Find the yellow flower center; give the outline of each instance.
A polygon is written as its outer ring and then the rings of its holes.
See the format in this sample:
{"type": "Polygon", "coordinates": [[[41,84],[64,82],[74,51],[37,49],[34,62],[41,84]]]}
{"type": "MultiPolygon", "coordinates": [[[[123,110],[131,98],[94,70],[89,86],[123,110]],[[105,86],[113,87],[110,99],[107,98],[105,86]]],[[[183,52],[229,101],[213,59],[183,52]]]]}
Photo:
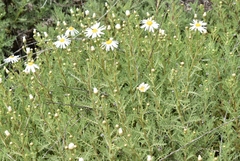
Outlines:
{"type": "Polygon", "coordinates": [[[145,87],[144,86],[140,86],[139,89],[140,91],[144,91],[145,89],[145,87]]]}
{"type": "Polygon", "coordinates": [[[74,29],[72,26],[68,28],[68,30],[73,31],[74,29]]]}
{"type": "Polygon", "coordinates": [[[59,41],[62,43],[66,42],[65,41],[64,37],[63,39],[62,37],[59,41]]]}
{"type": "Polygon", "coordinates": [[[197,27],[201,27],[201,24],[200,23],[196,23],[195,26],[197,27]]]}
{"type": "Polygon", "coordinates": [[[31,66],[35,63],[31,61],[32,62],[28,62],[28,66],[31,66]]]}
{"type": "Polygon", "coordinates": [[[93,34],[94,33],[97,33],[99,31],[96,29],[92,29],[93,34]]]}
{"type": "Polygon", "coordinates": [[[8,57],[10,58],[14,58],[14,56],[12,55],[10,56],[8,57]]]}
{"type": "Polygon", "coordinates": [[[106,44],[108,44],[108,45],[112,43],[112,40],[108,40],[107,42],[106,40],[106,44]]]}
{"type": "Polygon", "coordinates": [[[149,26],[150,26],[154,23],[153,22],[149,20],[145,23],[149,26]]]}

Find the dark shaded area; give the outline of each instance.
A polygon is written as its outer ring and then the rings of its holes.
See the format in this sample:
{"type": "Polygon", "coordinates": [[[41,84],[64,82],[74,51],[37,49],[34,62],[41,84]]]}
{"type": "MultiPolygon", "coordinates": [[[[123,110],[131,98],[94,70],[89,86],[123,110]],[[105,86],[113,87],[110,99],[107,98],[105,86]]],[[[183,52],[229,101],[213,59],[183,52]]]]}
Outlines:
{"type": "Polygon", "coordinates": [[[181,0],[181,4],[182,2],[185,6],[186,11],[187,10],[191,10],[190,4],[193,3],[198,3],[200,5],[201,3],[204,7],[205,12],[206,11],[210,11],[208,10],[212,9],[212,7],[213,3],[209,0],[181,0]]]}
{"type": "Polygon", "coordinates": [[[84,4],[87,0],[74,0],[70,1],[64,0],[54,0],[45,4],[43,9],[42,4],[39,0],[35,0],[30,2],[26,4],[21,4],[16,0],[1,0],[4,4],[4,8],[6,13],[4,17],[2,17],[1,21],[9,21],[8,25],[3,27],[8,31],[6,34],[6,39],[15,38],[11,46],[2,46],[3,56],[7,57],[13,54],[18,55],[24,56],[25,54],[22,49],[23,43],[23,37],[25,37],[27,46],[33,49],[37,48],[36,43],[33,37],[33,30],[35,27],[35,25],[41,23],[47,26],[53,25],[53,21],[51,18],[54,7],[58,7],[62,9],[63,12],[68,10],[68,8],[77,7],[81,9],[84,4]]]}

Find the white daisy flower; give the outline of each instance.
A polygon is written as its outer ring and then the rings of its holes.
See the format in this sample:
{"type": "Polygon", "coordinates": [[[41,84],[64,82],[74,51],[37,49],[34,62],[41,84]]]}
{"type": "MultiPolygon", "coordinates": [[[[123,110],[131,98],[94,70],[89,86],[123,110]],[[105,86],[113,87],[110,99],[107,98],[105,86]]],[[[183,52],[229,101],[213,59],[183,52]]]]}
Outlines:
{"type": "Polygon", "coordinates": [[[69,44],[70,46],[71,40],[66,37],[67,36],[62,35],[61,36],[57,36],[58,40],[59,41],[54,42],[54,46],[55,44],[57,48],[66,48],[69,44]]]}
{"type": "Polygon", "coordinates": [[[32,60],[30,63],[29,61],[26,65],[26,67],[24,71],[24,72],[28,74],[28,73],[33,72],[33,73],[36,72],[35,68],[38,69],[39,69],[39,66],[35,64],[34,63],[32,60]]]}
{"type": "Polygon", "coordinates": [[[100,28],[100,23],[97,23],[95,24],[89,28],[87,28],[85,32],[87,38],[88,36],[88,38],[93,37],[91,38],[101,37],[102,34],[105,34],[101,31],[106,29],[105,26],[101,26],[100,28]]]}
{"type": "Polygon", "coordinates": [[[145,84],[144,82],[140,84],[137,88],[140,92],[145,92],[151,87],[147,84],[145,84]]]}
{"type": "Polygon", "coordinates": [[[190,30],[192,30],[196,31],[197,30],[202,33],[206,33],[207,32],[206,27],[207,29],[206,25],[208,24],[202,21],[197,20],[193,20],[193,23],[190,23],[191,27],[190,26],[190,30]]]}
{"type": "Polygon", "coordinates": [[[68,35],[74,36],[78,34],[80,32],[74,28],[75,27],[70,26],[65,33],[66,36],[70,36],[68,35]]]}
{"type": "Polygon", "coordinates": [[[116,41],[111,38],[107,41],[102,43],[102,48],[105,48],[107,52],[108,51],[111,49],[112,50],[115,50],[113,49],[118,47],[118,41],[116,41]]]}
{"type": "Polygon", "coordinates": [[[147,18],[149,19],[143,20],[141,21],[142,25],[141,28],[145,28],[144,29],[146,32],[147,30],[151,32],[154,32],[154,29],[158,29],[159,25],[160,24],[156,23],[153,19],[152,21],[152,18],[147,18]]]}
{"type": "Polygon", "coordinates": [[[17,56],[12,55],[7,58],[5,59],[4,60],[5,63],[11,63],[9,62],[14,63],[18,62],[19,58],[20,60],[19,55],[17,56]]]}

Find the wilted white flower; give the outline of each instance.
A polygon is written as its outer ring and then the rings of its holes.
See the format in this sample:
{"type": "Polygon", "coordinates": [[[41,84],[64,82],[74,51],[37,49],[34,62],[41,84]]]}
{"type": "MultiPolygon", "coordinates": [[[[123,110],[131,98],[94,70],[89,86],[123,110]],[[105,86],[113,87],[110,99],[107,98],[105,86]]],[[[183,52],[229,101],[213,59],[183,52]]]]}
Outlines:
{"type": "Polygon", "coordinates": [[[40,36],[42,35],[38,32],[36,33],[39,38],[40,36]]]}
{"type": "Polygon", "coordinates": [[[71,42],[72,41],[65,36],[63,35],[59,36],[57,36],[58,41],[54,42],[54,45],[58,48],[65,48],[69,45],[70,45],[71,42]]]}
{"type": "Polygon", "coordinates": [[[197,14],[194,14],[194,19],[198,18],[197,17],[197,14]]]}
{"type": "Polygon", "coordinates": [[[152,156],[151,155],[147,155],[147,161],[152,161],[152,156]]]}
{"type": "Polygon", "coordinates": [[[79,160],[77,161],[84,161],[84,159],[83,158],[79,158],[79,160]]]}
{"type": "Polygon", "coordinates": [[[26,73],[34,72],[32,73],[36,72],[35,68],[38,69],[39,69],[39,66],[35,64],[34,63],[32,60],[30,63],[29,61],[26,65],[26,67],[24,71],[26,73]]]}
{"type": "Polygon", "coordinates": [[[26,43],[26,37],[24,35],[22,38],[23,43],[26,43]]]}
{"type": "Polygon", "coordinates": [[[107,41],[102,43],[102,48],[105,48],[107,52],[108,51],[111,49],[112,50],[115,50],[113,49],[118,47],[118,41],[116,41],[111,38],[107,41]]]}
{"type": "Polygon", "coordinates": [[[151,87],[147,84],[145,84],[144,82],[140,84],[137,88],[140,92],[145,92],[151,87]]]}
{"type": "Polygon", "coordinates": [[[115,18],[116,17],[114,13],[112,13],[112,17],[115,18]]]}
{"type": "Polygon", "coordinates": [[[86,16],[90,15],[89,14],[89,10],[86,10],[85,13],[86,16]]]}
{"type": "Polygon", "coordinates": [[[70,26],[65,33],[66,36],[70,36],[68,35],[74,36],[78,34],[80,32],[74,28],[75,27],[70,26]]]}
{"type": "Polygon", "coordinates": [[[203,14],[203,17],[206,17],[207,15],[207,13],[205,11],[203,14]]]}
{"type": "Polygon", "coordinates": [[[190,26],[190,30],[192,30],[196,31],[197,30],[202,33],[206,33],[207,32],[206,27],[207,23],[206,23],[202,21],[197,20],[193,20],[193,23],[190,23],[191,27],[190,26]]]}
{"type": "Polygon", "coordinates": [[[8,63],[14,63],[18,62],[19,58],[20,60],[19,56],[16,56],[12,55],[7,58],[3,60],[5,61],[3,62],[8,63]]]}
{"type": "Polygon", "coordinates": [[[10,72],[4,65],[4,69],[7,74],[10,72]]]}
{"type": "Polygon", "coordinates": [[[93,46],[91,46],[90,49],[91,51],[95,51],[95,47],[93,46]]]}
{"type": "Polygon", "coordinates": [[[148,11],[146,14],[147,14],[147,17],[151,16],[150,15],[148,11]]]}
{"type": "Polygon", "coordinates": [[[26,54],[30,54],[31,51],[30,47],[27,47],[26,50],[26,54]]]}
{"type": "Polygon", "coordinates": [[[107,2],[105,2],[105,7],[108,7],[109,6],[107,2]]]}
{"type": "Polygon", "coordinates": [[[60,26],[60,21],[57,21],[57,26],[60,26]]]}
{"type": "Polygon", "coordinates": [[[89,28],[88,27],[85,31],[86,37],[90,38],[90,37],[94,38],[99,37],[101,37],[102,34],[105,34],[101,31],[106,29],[104,28],[106,27],[102,26],[100,28],[100,23],[97,23],[95,24],[89,28]]]}
{"type": "Polygon", "coordinates": [[[44,33],[45,38],[49,37],[48,36],[47,32],[44,32],[44,33]]]}
{"type": "Polygon", "coordinates": [[[107,27],[107,30],[111,30],[111,26],[109,24],[107,27]]]}
{"type": "Polygon", "coordinates": [[[10,106],[7,107],[9,113],[10,112],[12,111],[12,107],[10,106]]]}
{"type": "Polygon", "coordinates": [[[202,159],[201,155],[198,155],[198,161],[202,161],[202,159]]]}
{"type": "Polygon", "coordinates": [[[122,128],[119,128],[118,131],[119,135],[122,135],[123,133],[123,132],[122,128]]]}
{"type": "Polygon", "coordinates": [[[146,32],[147,30],[151,32],[154,32],[154,29],[158,29],[159,25],[160,24],[156,23],[153,19],[152,21],[152,18],[147,18],[149,19],[143,20],[141,21],[142,25],[141,28],[145,28],[144,29],[146,32]]]}
{"type": "Polygon", "coordinates": [[[116,24],[115,27],[117,30],[121,29],[121,25],[120,24],[116,24]]]}
{"type": "Polygon", "coordinates": [[[4,131],[4,132],[7,137],[11,135],[9,131],[7,130],[4,131]]]}
{"type": "Polygon", "coordinates": [[[92,19],[93,18],[97,17],[96,16],[96,13],[93,13],[92,19]]]}
{"type": "Polygon", "coordinates": [[[98,90],[95,86],[93,89],[93,93],[96,94],[98,93],[98,90]]]}
{"type": "Polygon", "coordinates": [[[125,14],[127,15],[125,16],[130,16],[130,11],[128,10],[126,10],[125,14]]]}
{"type": "Polygon", "coordinates": [[[165,30],[159,29],[159,34],[162,36],[166,35],[165,34],[165,30]]]}
{"type": "Polygon", "coordinates": [[[69,149],[71,150],[77,147],[76,146],[74,143],[69,143],[68,148],[69,149]]]}
{"type": "Polygon", "coordinates": [[[32,100],[34,98],[32,94],[29,94],[29,99],[32,100]]]}

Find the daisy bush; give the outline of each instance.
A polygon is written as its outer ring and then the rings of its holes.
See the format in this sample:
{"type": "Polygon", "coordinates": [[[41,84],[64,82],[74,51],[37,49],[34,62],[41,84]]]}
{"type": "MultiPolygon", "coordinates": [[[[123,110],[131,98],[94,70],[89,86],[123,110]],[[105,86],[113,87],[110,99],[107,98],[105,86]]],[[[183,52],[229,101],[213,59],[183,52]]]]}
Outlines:
{"type": "Polygon", "coordinates": [[[238,98],[240,89],[239,76],[239,43],[239,20],[240,5],[238,0],[224,1],[213,0],[212,10],[205,11],[203,5],[190,4],[192,10],[186,10],[186,6],[178,1],[165,2],[152,0],[146,1],[124,1],[89,1],[83,4],[83,8],[68,8],[64,10],[58,6],[53,9],[54,21],[53,26],[36,25],[33,31],[34,38],[37,42],[37,48],[32,49],[26,42],[21,49],[27,54],[23,56],[14,54],[2,60],[0,77],[1,113],[0,127],[1,147],[0,159],[5,160],[77,160],[81,161],[90,160],[144,160],[148,161],[161,160],[239,160],[240,149],[239,134],[240,136],[239,113],[240,102],[238,98]]]}

